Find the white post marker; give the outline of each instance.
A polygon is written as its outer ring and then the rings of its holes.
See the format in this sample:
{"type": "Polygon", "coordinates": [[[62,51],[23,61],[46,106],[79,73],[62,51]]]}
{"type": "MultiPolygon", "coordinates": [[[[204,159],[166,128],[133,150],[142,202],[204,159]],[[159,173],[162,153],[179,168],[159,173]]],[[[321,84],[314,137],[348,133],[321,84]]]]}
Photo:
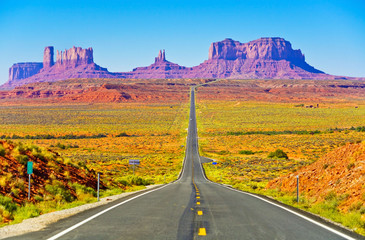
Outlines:
{"type": "Polygon", "coordinates": [[[100,191],[100,172],[98,172],[97,177],[98,175],[97,180],[97,201],[101,200],[99,199],[100,193],[99,195],[100,191]]]}
{"type": "Polygon", "coordinates": [[[297,177],[297,203],[299,203],[299,174],[297,177]]]}

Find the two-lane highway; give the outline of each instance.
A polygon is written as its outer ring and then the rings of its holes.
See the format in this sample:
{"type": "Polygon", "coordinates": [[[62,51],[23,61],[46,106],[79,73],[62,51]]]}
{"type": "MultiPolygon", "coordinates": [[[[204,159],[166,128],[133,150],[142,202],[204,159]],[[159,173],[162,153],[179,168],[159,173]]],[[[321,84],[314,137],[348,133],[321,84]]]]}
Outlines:
{"type": "Polygon", "coordinates": [[[192,87],[191,94],[190,118],[183,171],[179,180],[155,190],[150,191],[112,203],[107,206],[102,207],[79,214],[51,225],[43,231],[26,234],[12,239],[148,239],[267,239],[296,239],[310,240],[321,239],[325,240],[346,239],[354,239],[348,235],[357,236],[350,233],[342,233],[332,228],[307,218],[297,213],[249,194],[234,190],[212,182],[208,181],[203,173],[198,148],[198,142],[195,111],[195,89],[192,87]]]}

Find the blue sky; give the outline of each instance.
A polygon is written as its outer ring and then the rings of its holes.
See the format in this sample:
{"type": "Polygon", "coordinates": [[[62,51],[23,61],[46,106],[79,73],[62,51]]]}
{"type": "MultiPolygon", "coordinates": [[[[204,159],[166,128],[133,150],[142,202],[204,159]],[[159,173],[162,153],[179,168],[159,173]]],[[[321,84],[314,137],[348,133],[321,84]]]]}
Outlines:
{"type": "Polygon", "coordinates": [[[291,42],[294,49],[301,49],[310,65],[331,74],[350,76],[365,77],[365,0],[330,1],[312,0],[302,1],[280,0],[214,1],[184,1],[180,0],[152,1],[139,1],[135,0],[123,1],[70,1],[66,0],[58,1],[12,1],[0,0],[0,84],[8,80],[8,69],[15,62],[42,62],[44,46],[54,46],[56,50],[68,49],[74,46],[94,48],[94,61],[103,67],[107,67],[109,71],[131,71],[134,67],[150,65],[160,49],[166,49],[166,58],[170,61],[186,66],[195,66],[207,59],[209,46],[213,42],[229,38],[242,42],[246,42],[263,37],[282,37],[291,42]]]}

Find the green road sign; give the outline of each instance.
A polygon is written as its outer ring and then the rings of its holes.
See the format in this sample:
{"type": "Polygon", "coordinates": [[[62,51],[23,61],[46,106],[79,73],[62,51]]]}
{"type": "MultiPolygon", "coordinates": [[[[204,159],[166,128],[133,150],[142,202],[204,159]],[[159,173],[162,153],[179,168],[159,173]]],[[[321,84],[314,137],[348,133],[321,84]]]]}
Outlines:
{"type": "Polygon", "coordinates": [[[33,162],[29,161],[27,163],[27,174],[32,174],[33,172],[33,162]]]}

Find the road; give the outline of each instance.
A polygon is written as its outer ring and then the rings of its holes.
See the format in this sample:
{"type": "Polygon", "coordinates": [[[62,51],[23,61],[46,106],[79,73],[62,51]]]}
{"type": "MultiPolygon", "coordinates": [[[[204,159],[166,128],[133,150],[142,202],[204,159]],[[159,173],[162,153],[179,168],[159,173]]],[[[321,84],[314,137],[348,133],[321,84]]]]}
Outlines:
{"type": "Polygon", "coordinates": [[[191,90],[191,98],[190,118],[183,170],[180,178],[176,181],[160,188],[117,201],[105,206],[90,210],[63,220],[51,225],[42,231],[30,233],[10,239],[131,239],[248,239],[280,239],[311,240],[357,239],[362,237],[352,233],[340,230],[338,227],[313,221],[298,213],[256,196],[241,192],[209,181],[205,178],[201,165],[201,159],[198,152],[198,142],[195,111],[195,96],[194,89],[191,90]]]}

